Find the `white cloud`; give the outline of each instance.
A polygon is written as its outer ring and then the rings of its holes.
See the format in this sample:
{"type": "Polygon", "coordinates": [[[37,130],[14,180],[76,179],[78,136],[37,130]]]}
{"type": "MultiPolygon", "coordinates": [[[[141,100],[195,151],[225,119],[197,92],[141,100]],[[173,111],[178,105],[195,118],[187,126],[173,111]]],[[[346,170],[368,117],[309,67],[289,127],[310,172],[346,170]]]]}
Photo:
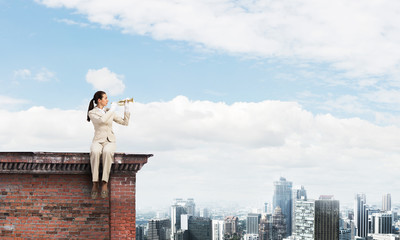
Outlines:
{"type": "Polygon", "coordinates": [[[32,79],[41,82],[46,82],[54,80],[56,80],[56,74],[53,72],[44,67],[40,68],[42,69],[37,70],[23,69],[15,70],[14,73],[14,78],[19,79],[32,79]]]}
{"type": "MultiPolygon", "coordinates": [[[[397,144],[400,133],[400,126],[382,127],[357,118],[347,119],[338,119],[328,114],[322,115],[315,115],[305,110],[295,102],[267,101],[252,103],[239,102],[231,105],[206,101],[191,101],[185,97],[180,96],[168,102],[136,103],[131,106],[132,115],[129,127],[113,125],[117,136],[117,151],[131,153],[150,153],[155,154],[137,175],[137,193],[138,207],[166,205],[175,197],[193,197],[199,202],[233,200],[242,203],[249,203],[271,201],[273,190],[273,182],[283,176],[296,185],[304,185],[311,197],[317,197],[321,194],[334,194],[336,198],[344,202],[351,202],[355,193],[359,191],[367,193],[369,201],[379,201],[382,193],[391,192],[394,199],[400,199],[400,181],[398,177],[400,151],[397,144]]],[[[16,112],[0,110],[0,151],[88,151],[93,134],[92,124],[86,121],[86,111],[50,109],[42,107],[33,107],[26,111],[16,112]]]]}
{"type": "Polygon", "coordinates": [[[28,69],[18,69],[20,70],[15,70],[14,73],[14,77],[16,78],[20,78],[25,79],[30,77],[31,75],[31,71],[28,69]]]}
{"type": "Polygon", "coordinates": [[[272,58],[289,59],[300,59],[304,61],[331,63],[334,67],[347,71],[353,76],[378,75],[396,73],[400,63],[400,27],[397,23],[399,19],[400,2],[391,0],[384,0],[380,1],[370,0],[351,2],[344,0],[330,1],[326,0],[264,1],[251,1],[243,0],[237,1],[221,0],[213,1],[205,0],[173,1],[151,0],[146,1],[68,0],[38,0],[36,1],[49,7],[63,7],[76,10],[80,14],[86,15],[90,22],[97,23],[105,27],[116,27],[126,33],[145,35],[149,35],[156,39],[169,39],[204,45],[211,49],[223,50],[230,53],[272,58]]]}
{"type": "Polygon", "coordinates": [[[41,68],[35,75],[33,79],[40,82],[47,82],[52,80],[56,80],[55,73],[50,71],[46,68],[41,68]]]}
{"type": "Polygon", "coordinates": [[[29,102],[28,100],[15,98],[7,96],[1,95],[0,96],[0,104],[3,109],[13,110],[21,105],[26,104],[29,102]]]}
{"type": "Polygon", "coordinates": [[[89,69],[87,74],[86,75],[86,80],[87,82],[92,84],[94,89],[98,90],[102,90],[113,96],[117,95],[122,94],[125,88],[125,86],[122,80],[123,80],[124,76],[123,75],[119,75],[110,71],[108,68],[105,67],[97,70],[93,69],[89,69]]]}
{"type": "Polygon", "coordinates": [[[90,24],[75,21],[70,19],[66,19],[64,18],[62,19],[56,19],[57,22],[64,23],[68,25],[77,25],[81,27],[88,27],[89,25],[90,24]]]}

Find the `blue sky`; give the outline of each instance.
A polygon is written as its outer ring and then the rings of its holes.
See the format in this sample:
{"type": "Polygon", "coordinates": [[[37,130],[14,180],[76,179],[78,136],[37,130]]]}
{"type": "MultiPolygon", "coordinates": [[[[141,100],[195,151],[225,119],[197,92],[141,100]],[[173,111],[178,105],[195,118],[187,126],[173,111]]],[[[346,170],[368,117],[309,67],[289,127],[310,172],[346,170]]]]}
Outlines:
{"type": "MultiPolygon", "coordinates": [[[[220,101],[230,103],[238,101],[255,102],[266,100],[298,101],[314,112],[329,112],[321,107],[315,106],[315,102],[323,103],[345,95],[358,96],[369,89],[356,89],[358,78],[350,79],[344,76],[343,71],[336,69],[328,62],[310,62],[293,58],[260,57],[249,54],[233,53],[218,49],[211,49],[188,41],[156,40],[150,36],[141,36],[137,34],[122,34],[119,28],[105,27],[87,20],[85,16],[64,8],[49,8],[31,1],[2,1],[1,42],[4,61],[0,69],[1,78],[3,83],[2,95],[29,100],[29,104],[18,106],[20,108],[29,108],[32,104],[55,108],[73,108],[82,103],[83,99],[89,99],[94,89],[84,80],[88,69],[99,69],[105,67],[118,74],[123,75],[126,88],[120,97],[133,96],[137,101],[146,102],[171,99],[178,95],[184,95],[196,100],[220,101]],[[46,69],[54,74],[50,81],[40,82],[15,76],[15,70],[27,69],[34,73],[46,69]],[[48,101],[60,97],[68,98],[68,100],[48,101]],[[338,80],[347,84],[328,83],[338,80]],[[32,89],[36,90],[38,94],[29,94],[32,89]],[[67,20],[76,24],[67,24],[67,20]]],[[[350,112],[343,112],[338,109],[327,109],[339,114],[356,115],[350,112]]]]}
{"type": "Polygon", "coordinates": [[[154,153],[154,157],[142,171],[138,184],[138,203],[148,207],[166,204],[155,201],[155,193],[144,190],[160,187],[159,192],[171,185],[180,187],[164,193],[167,199],[193,197],[205,202],[210,194],[218,200],[236,196],[236,189],[229,188],[226,173],[235,173],[243,184],[244,194],[237,200],[246,205],[246,195],[264,191],[252,202],[260,205],[271,198],[272,182],[283,176],[299,185],[305,185],[316,197],[320,194],[332,194],[346,202],[351,202],[354,192],[367,192],[376,202],[384,192],[392,191],[398,180],[392,178],[398,172],[400,152],[396,144],[400,126],[399,102],[400,28],[397,24],[400,4],[395,1],[366,1],[349,3],[345,1],[219,1],[70,1],[64,0],[0,1],[0,50],[2,58],[0,68],[0,98],[3,127],[0,139],[1,151],[88,151],[92,133],[91,126],[83,121],[88,103],[97,89],[106,90],[112,100],[134,97],[132,125],[124,130],[118,126],[120,143],[118,151],[154,153]],[[373,173],[386,176],[368,187],[361,180],[373,173]],[[156,178],[170,179],[161,186],[151,182],[156,178]],[[215,172],[205,167],[216,159],[215,172]],[[244,171],[239,156],[249,168],[244,171]],[[219,182],[214,190],[206,186],[219,182]],[[332,171],[328,178],[322,173],[332,171]],[[9,129],[10,123],[19,127],[9,129]],[[315,178],[326,179],[316,183],[315,178]],[[245,187],[260,184],[253,189],[245,187]],[[350,171],[360,166],[360,171],[350,171]],[[193,184],[199,187],[193,192],[193,184]]]}

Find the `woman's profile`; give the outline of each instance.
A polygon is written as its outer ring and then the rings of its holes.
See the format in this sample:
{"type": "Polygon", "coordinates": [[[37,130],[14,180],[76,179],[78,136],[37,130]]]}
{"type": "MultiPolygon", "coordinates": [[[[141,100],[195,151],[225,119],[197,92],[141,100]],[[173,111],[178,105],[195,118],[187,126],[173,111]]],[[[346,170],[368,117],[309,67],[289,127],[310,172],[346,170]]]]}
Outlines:
{"type": "Polygon", "coordinates": [[[107,94],[103,91],[97,91],[94,95],[93,99],[91,100],[88,108],[87,119],[88,122],[92,121],[94,128],[94,135],[90,150],[90,160],[93,184],[91,194],[92,199],[96,199],[100,190],[100,195],[102,198],[106,198],[109,194],[108,187],[109,174],[114,157],[114,153],[116,149],[115,136],[112,129],[112,123],[115,122],[127,126],[129,122],[130,115],[129,110],[129,105],[128,101],[124,101],[124,117],[122,118],[115,113],[116,108],[118,104],[113,102],[110,109],[106,109],[108,102],[107,94]],[[101,191],[100,189],[99,178],[99,174],[100,156],[102,156],[102,180],[101,191]]]}

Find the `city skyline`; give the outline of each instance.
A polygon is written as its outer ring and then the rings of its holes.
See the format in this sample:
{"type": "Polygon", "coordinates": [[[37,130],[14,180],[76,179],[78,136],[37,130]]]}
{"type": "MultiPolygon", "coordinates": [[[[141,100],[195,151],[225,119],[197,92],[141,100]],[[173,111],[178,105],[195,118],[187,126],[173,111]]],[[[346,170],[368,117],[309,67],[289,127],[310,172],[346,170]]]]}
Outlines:
{"type": "Polygon", "coordinates": [[[390,193],[394,205],[400,200],[399,157],[400,115],[399,40],[399,3],[395,1],[366,1],[351,4],[344,0],[315,2],[310,0],[271,2],[221,0],[214,4],[207,1],[72,1],[61,0],[13,1],[0,1],[0,45],[3,58],[0,67],[0,151],[43,151],[88,152],[93,134],[92,125],[85,120],[88,103],[97,89],[105,90],[112,102],[133,96],[131,123],[126,129],[114,125],[117,141],[117,152],[155,154],[137,175],[137,207],[145,209],[168,205],[160,200],[160,196],[166,199],[193,197],[200,202],[236,203],[242,205],[263,205],[266,201],[272,203],[273,182],[283,176],[293,183],[293,187],[306,186],[308,198],[315,199],[320,195],[331,194],[345,205],[351,205],[355,194],[362,192],[367,195],[369,203],[380,203],[383,194],[390,193]]]}
{"type": "MultiPolygon", "coordinates": [[[[301,195],[305,196],[305,188],[301,188],[297,197],[294,205],[293,219],[293,232],[285,239],[286,231],[286,225],[290,224],[290,220],[286,219],[280,207],[279,206],[266,212],[261,209],[254,209],[250,212],[245,209],[234,209],[230,212],[215,206],[211,207],[211,215],[207,217],[201,217],[201,211],[196,211],[190,214],[182,213],[181,220],[186,223],[178,233],[183,233],[182,231],[189,230],[189,236],[191,231],[197,231],[201,228],[203,233],[209,232],[209,225],[212,221],[213,229],[212,234],[214,240],[220,240],[225,235],[229,240],[235,234],[242,236],[246,239],[269,239],[274,240],[283,239],[287,240],[302,239],[306,240],[311,239],[341,239],[345,240],[358,239],[364,239],[367,235],[376,239],[398,239],[399,229],[400,224],[398,217],[398,212],[400,205],[396,206],[394,211],[388,211],[365,204],[366,200],[366,194],[358,194],[354,197],[354,209],[342,208],[339,200],[335,200],[333,195],[322,195],[317,199],[297,198],[301,195]],[[207,224],[191,230],[187,225],[189,216],[194,216],[203,222],[207,224]],[[364,216],[359,210],[366,211],[364,216]]],[[[170,221],[167,215],[163,215],[158,211],[156,219],[154,213],[147,213],[147,217],[140,219],[138,226],[145,226],[148,222],[148,228],[150,233],[150,225],[154,222],[170,221]]],[[[170,208],[174,209],[178,204],[184,207],[189,212],[191,207],[199,204],[192,198],[185,200],[181,198],[176,198],[170,208]]],[[[171,228],[173,228],[176,215],[171,210],[171,228]]],[[[174,237],[171,234],[171,239],[182,239],[174,237]]]]}

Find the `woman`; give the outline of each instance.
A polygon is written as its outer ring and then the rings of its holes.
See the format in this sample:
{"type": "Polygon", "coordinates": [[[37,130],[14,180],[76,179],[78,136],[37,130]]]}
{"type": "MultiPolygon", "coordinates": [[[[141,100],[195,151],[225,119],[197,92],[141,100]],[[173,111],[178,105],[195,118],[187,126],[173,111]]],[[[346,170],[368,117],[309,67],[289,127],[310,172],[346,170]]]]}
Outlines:
{"type": "Polygon", "coordinates": [[[105,107],[108,103],[108,99],[106,93],[102,91],[97,91],[94,95],[93,99],[90,102],[87,115],[87,121],[92,121],[95,132],[90,151],[90,160],[93,185],[91,195],[92,199],[96,199],[99,191],[99,171],[100,155],[102,155],[102,163],[103,167],[101,193],[100,194],[102,198],[106,198],[108,195],[108,185],[109,175],[116,147],[114,134],[112,130],[112,122],[114,121],[122,125],[128,126],[130,116],[129,109],[129,104],[126,100],[124,105],[125,109],[123,119],[115,114],[115,110],[117,106],[117,103],[112,103],[110,109],[106,109],[105,107]],[[97,107],[93,107],[95,103],[97,107]]]}

